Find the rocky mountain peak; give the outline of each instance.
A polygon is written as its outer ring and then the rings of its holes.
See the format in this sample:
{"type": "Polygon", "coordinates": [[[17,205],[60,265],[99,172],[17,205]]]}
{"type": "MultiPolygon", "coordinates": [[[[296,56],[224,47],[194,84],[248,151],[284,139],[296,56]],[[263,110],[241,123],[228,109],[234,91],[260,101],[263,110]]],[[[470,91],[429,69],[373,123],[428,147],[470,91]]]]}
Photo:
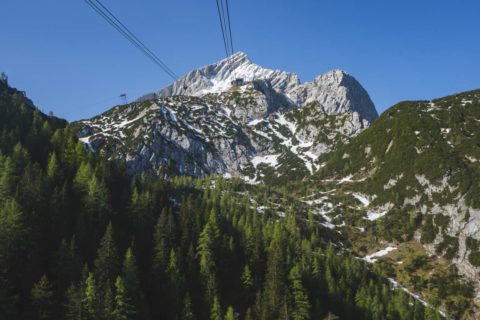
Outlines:
{"type": "Polygon", "coordinates": [[[250,181],[279,181],[295,177],[300,178],[314,172],[320,167],[319,156],[330,152],[370,126],[377,114],[369,95],[355,79],[342,70],[333,70],[317,77],[311,82],[301,83],[298,76],[294,73],[265,68],[252,62],[244,52],[238,52],[230,57],[192,71],[170,85],[127,106],[119,106],[97,117],[78,123],[78,136],[91,151],[103,153],[109,158],[126,162],[130,172],[137,174],[144,172],[158,173],[166,171],[195,176],[210,174],[224,174],[241,177],[250,181]]]}
{"type": "Polygon", "coordinates": [[[355,78],[342,70],[336,69],[320,75],[311,82],[307,82],[298,86],[295,90],[289,94],[296,104],[303,105],[317,101],[321,104],[328,115],[345,113],[346,112],[357,112],[361,118],[365,119],[371,124],[378,116],[376,109],[367,92],[355,78]]]}
{"type": "MultiPolygon", "coordinates": [[[[244,52],[238,52],[230,57],[192,71],[170,85],[157,92],[144,96],[139,100],[147,100],[177,95],[196,96],[204,96],[208,94],[220,94],[253,82],[268,82],[270,90],[275,92],[263,93],[272,96],[283,96],[282,101],[288,100],[290,105],[301,107],[313,102],[318,102],[323,112],[328,115],[342,114],[348,112],[357,112],[360,118],[372,123],[378,116],[376,109],[368,94],[356,79],[344,71],[336,69],[320,75],[311,82],[301,83],[299,77],[294,73],[265,68],[252,62],[244,52]]],[[[269,109],[275,110],[278,106],[270,106],[269,109]]]]}

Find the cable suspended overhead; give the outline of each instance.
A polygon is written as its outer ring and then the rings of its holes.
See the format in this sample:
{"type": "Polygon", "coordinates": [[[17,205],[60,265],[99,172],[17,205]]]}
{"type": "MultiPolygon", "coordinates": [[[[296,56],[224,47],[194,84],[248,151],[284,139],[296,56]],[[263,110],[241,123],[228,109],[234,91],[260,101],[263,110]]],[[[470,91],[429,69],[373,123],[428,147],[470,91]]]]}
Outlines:
{"type": "Polygon", "coordinates": [[[230,14],[229,9],[228,0],[216,0],[217,9],[218,13],[221,30],[222,38],[223,39],[226,56],[228,59],[234,53],[233,40],[231,28],[230,14]]]}
{"type": "Polygon", "coordinates": [[[153,52],[129,29],[125,25],[105,6],[98,0],[84,0],[89,6],[103,18],[123,36],[133,45],[138,49],[148,58],[165,72],[170,77],[174,80],[178,80],[178,76],[153,52]]]}

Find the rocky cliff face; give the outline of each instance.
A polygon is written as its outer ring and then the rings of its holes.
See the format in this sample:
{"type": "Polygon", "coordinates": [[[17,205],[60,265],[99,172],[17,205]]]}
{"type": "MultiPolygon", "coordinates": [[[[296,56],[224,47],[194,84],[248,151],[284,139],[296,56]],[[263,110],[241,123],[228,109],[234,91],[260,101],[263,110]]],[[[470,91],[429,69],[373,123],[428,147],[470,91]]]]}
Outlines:
{"type": "Polygon", "coordinates": [[[367,93],[354,78],[342,71],[335,70],[319,76],[313,82],[301,84],[296,74],[261,67],[251,62],[245,54],[238,53],[229,58],[191,72],[169,86],[155,93],[149,94],[129,105],[116,107],[97,117],[75,123],[79,137],[92,151],[104,154],[110,158],[126,162],[129,169],[133,174],[145,171],[154,173],[169,172],[198,176],[212,173],[239,176],[251,181],[267,180],[276,181],[293,177],[300,178],[317,170],[321,164],[317,161],[318,156],[332,150],[340,143],[344,143],[370,125],[377,116],[375,108],[367,93]]]}

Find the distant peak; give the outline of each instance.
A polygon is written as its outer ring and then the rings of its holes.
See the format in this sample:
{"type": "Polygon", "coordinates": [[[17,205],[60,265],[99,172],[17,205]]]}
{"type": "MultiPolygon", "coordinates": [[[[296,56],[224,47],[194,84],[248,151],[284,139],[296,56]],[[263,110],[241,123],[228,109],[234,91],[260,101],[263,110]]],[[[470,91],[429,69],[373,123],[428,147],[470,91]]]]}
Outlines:
{"type": "Polygon", "coordinates": [[[221,61],[219,62],[224,63],[228,62],[233,63],[236,65],[246,63],[251,63],[251,61],[248,56],[244,52],[238,51],[230,56],[221,60],[221,61]]]}
{"type": "Polygon", "coordinates": [[[342,81],[351,77],[348,73],[340,69],[334,69],[322,74],[321,74],[315,78],[314,82],[317,83],[322,82],[335,83],[339,84],[343,82],[342,81]]]}

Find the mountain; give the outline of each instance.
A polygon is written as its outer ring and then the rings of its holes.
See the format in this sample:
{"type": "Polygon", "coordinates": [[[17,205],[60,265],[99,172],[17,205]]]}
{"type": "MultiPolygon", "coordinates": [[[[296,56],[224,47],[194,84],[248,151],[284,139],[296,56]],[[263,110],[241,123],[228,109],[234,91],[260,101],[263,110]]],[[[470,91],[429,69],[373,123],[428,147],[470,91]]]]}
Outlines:
{"type": "Polygon", "coordinates": [[[295,190],[284,190],[269,186],[248,184],[239,179],[207,178],[194,179],[184,175],[165,178],[145,175],[140,177],[128,175],[124,167],[88,151],[76,137],[76,131],[63,120],[43,114],[19,91],[0,81],[0,258],[0,319],[52,320],[95,319],[115,320],[122,319],[142,320],[157,319],[336,319],[396,319],[403,320],[440,319],[439,313],[402,289],[392,285],[382,274],[344,247],[339,234],[325,227],[321,216],[308,213],[307,203],[293,196],[295,190]]]}
{"type": "Polygon", "coordinates": [[[480,200],[480,89],[429,101],[410,101],[399,103],[386,111],[367,129],[322,159],[326,164],[315,176],[315,188],[323,191],[317,204],[323,215],[327,211],[323,208],[329,202],[331,212],[327,214],[331,224],[340,225],[344,222],[348,226],[341,231],[348,235],[356,252],[364,254],[381,249],[390,248],[393,252],[384,261],[388,266],[388,272],[410,287],[431,297],[432,289],[442,283],[449,283],[450,287],[441,291],[435,298],[449,310],[449,314],[463,314],[462,305],[466,296],[478,296],[480,264],[480,200]],[[452,283],[460,274],[470,285],[457,292],[452,283]]]}
{"type": "Polygon", "coordinates": [[[136,174],[146,171],[157,174],[161,172],[199,176],[210,174],[221,174],[241,177],[252,182],[259,181],[279,182],[294,178],[301,178],[316,171],[321,164],[317,162],[318,156],[331,151],[368,127],[378,115],[368,94],[353,77],[340,70],[335,70],[319,76],[309,83],[301,83],[296,74],[267,69],[252,63],[244,53],[237,53],[231,57],[191,72],[169,86],[155,93],[149,94],[126,106],[118,106],[97,117],[75,123],[79,138],[93,151],[119,161],[126,162],[129,172],[136,174]]]}

